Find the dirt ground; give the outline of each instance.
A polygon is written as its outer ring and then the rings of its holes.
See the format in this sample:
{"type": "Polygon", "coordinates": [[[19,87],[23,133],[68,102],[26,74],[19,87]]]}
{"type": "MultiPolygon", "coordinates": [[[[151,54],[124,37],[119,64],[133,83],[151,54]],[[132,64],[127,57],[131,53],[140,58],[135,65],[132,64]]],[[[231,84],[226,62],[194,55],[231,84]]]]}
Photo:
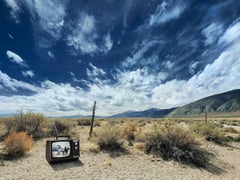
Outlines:
{"type": "MultiPolygon", "coordinates": [[[[188,165],[184,165],[174,161],[165,161],[159,158],[156,158],[150,155],[147,155],[132,146],[126,146],[126,152],[122,153],[114,153],[100,152],[95,154],[93,153],[81,151],[81,156],[79,161],[60,163],[50,165],[45,158],[45,144],[47,139],[43,139],[36,142],[33,149],[24,157],[20,159],[11,161],[4,161],[0,166],[0,179],[149,179],[218,179],[240,179],[240,143],[232,143],[228,146],[220,146],[210,143],[206,144],[205,147],[216,155],[207,168],[198,168],[188,165]]],[[[79,131],[81,135],[80,139],[82,147],[87,141],[88,127],[81,127],[79,131]]]]}

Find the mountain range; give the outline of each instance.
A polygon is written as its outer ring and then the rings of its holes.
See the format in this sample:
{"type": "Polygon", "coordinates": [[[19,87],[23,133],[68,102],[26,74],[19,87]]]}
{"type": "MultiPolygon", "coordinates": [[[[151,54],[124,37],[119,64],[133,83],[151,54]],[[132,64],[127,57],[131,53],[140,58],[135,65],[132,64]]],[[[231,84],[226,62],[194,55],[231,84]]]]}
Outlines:
{"type": "Polygon", "coordinates": [[[208,113],[222,113],[235,112],[240,111],[240,89],[236,89],[238,90],[234,90],[223,93],[210,96],[191,103],[183,106],[174,108],[166,109],[162,109],[152,108],[147,110],[141,111],[128,111],[110,116],[112,118],[118,118],[137,117],[142,117],[159,118],[167,116],[168,117],[183,117],[200,115],[200,114],[204,113],[206,107],[207,105],[207,109],[208,113]]]}
{"type": "Polygon", "coordinates": [[[223,93],[210,96],[191,103],[178,108],[168,114],[168,117],[184,117],[188,116],[197,115],[204,113],[206,106],[207,108],[208,113],[222,113],[235,112],[240,111],[240,89],[236,89],[238,90],[234,90],[223,93]]]}

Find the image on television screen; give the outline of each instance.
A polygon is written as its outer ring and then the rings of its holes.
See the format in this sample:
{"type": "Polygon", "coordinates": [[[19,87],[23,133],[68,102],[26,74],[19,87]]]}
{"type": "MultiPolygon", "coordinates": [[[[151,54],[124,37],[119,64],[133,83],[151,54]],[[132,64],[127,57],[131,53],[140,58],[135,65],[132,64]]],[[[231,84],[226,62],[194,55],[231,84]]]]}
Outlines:
{"type": "Polygon", "coordinates": [[[68,141],[61,141],[57,142],[53,142],[52,145],[52,157],[55,158],[59,158],[66,157],[70,156],[70,142],[68,141]]]}

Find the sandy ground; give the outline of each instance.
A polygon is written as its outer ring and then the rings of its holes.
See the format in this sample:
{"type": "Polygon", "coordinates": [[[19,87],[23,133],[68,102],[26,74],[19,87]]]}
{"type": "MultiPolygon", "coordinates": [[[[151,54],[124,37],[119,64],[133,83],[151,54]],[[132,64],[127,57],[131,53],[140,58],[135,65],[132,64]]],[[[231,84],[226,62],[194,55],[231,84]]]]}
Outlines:
{"type": "MultiPolygon", "coordinates": [[[[24,157],[20,159],[12,161],[4,161],[4,164],[0,165],[0,179],[77,179],[152,179],[227,179],[240,179],[240,143],[232,143],[231,146],[219,146],[212,144],[208,144],[206,148],[216,153],[216,157],[207,168],[203,169],[181,164],[174,161],[167,161],[145,154],[131,146],[127,146],[127,152],[119,155],[100,152],[96,154],[85,152],[81,152],[81,156],[79,161],[54,164],[52,165],[47,162],[45,158],[45,145],[47,138],[36,142],[34,148],[24,157]]],[[[82,136],[80,139],[82,144],[86,142],[86,137],[82,136]]]]}

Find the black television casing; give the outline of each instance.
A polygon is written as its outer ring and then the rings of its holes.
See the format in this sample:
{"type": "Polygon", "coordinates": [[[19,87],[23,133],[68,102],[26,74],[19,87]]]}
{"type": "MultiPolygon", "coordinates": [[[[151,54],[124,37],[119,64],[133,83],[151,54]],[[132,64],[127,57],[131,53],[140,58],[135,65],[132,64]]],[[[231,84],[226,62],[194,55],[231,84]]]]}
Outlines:
{"type": "Polygon", "coordinates": [[[47,140],[46,143],[46,158],[49,163],[62,162],[67,161],[71,161],[78,160],[80,156],[80,143],[79,139],[70,139],[70,137],[68,136],[58,136],[57,135],[56,140],[47,140]],[[69,142],[70,144],[70,155],[66,157],[53,157],[52,152],[52,144],[55,142],[69,142]],[[68,137],[68,139],[61,140],[57,139],[60,137],[68,137]]]}

